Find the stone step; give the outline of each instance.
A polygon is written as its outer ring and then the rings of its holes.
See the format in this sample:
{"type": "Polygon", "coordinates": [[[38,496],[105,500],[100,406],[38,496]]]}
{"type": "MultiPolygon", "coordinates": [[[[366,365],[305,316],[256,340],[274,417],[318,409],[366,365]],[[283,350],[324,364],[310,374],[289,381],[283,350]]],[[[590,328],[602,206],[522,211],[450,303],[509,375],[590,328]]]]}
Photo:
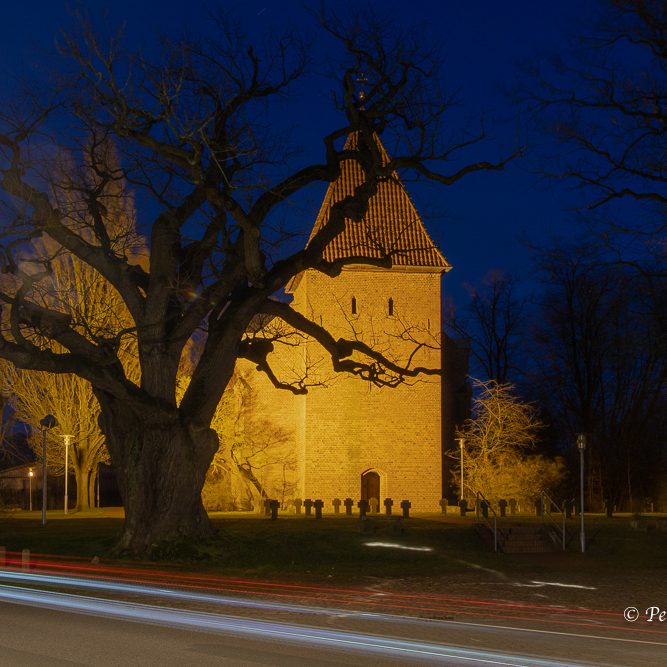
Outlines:
{"type": "MultiPolygon", "coordinates": [[[[498,545],[500,550],[506,553],[546,553],[554,550],[554,546],[545,531],[544,527],[537,525],[514,525],[510,527],[499,528],[498,533],[498,545]]],[[[489,527],[483,524],[478,524],[477,529],[480,535],[489,546],[493,546],[493,533],[489,527]]]]}
{"type": "Polygon", "coordinates": [[[552,551],[552,546],[542,526],[528,525],[515,525],[505,531],[505,537],[501,546],[502,550],[506,553],[544,553],[552,551]]]}

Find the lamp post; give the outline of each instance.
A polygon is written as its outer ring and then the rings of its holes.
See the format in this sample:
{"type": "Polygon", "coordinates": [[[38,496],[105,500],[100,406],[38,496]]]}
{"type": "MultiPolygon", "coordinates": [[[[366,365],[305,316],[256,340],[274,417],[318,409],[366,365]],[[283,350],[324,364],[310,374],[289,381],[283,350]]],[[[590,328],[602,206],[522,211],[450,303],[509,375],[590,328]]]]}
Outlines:
{"type": "Polygon", "coordinates": [[[68,454],[70,443],[71,435],[65,434],[63,436],[65,445],[65,466],[64,489],[64,514],[66,515],[68,512],[68,454]]]}
{"type": "Polygon", "coordinates": [[[460,500],[464,499],[464,448],[465,438],[459,438],[460,452],[460,500]]]}
{"type": "Polygon", "coordinates": [[[42,520],[41,522],[43,527],[46,523],[47,488],[46,448],[46,433],[47,429],[51,429],[57,425],[57,421],[54,416],[49,414],[39,421],[42,428],[42,520]]]}
{"type": "Polygon", "coordinates": [[[32,481],[34,474],[34,473],[31,467],[28,472],[29,486],[29,510],[31,513],[33,508],[32,505],[32,481]]]}
{"type": "Polygon", "coordinates": [[[585,553],[585,534],[584,511],[584,454],[586,447],[586,434],[577,434],[577,445],[580,456],[580,535],[581,553],[585,553]]]}

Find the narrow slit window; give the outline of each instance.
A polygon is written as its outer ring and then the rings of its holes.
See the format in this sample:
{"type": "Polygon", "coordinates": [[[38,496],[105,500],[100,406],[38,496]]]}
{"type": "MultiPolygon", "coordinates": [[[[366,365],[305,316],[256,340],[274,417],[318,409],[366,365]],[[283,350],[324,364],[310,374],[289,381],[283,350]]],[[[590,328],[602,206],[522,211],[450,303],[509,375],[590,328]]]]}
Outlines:
{"type": "Polygon", "coordinates": [[[390,297],[388,301],[388,315],[393,317],[394,313],[394,303],[393,298],[390,297]]]}
{"type": "Polygon", "coordinates": [[[353,315],[357,314],[357,302],[355,297],[352,297],[351,302],[351,312],[353,315]]]}

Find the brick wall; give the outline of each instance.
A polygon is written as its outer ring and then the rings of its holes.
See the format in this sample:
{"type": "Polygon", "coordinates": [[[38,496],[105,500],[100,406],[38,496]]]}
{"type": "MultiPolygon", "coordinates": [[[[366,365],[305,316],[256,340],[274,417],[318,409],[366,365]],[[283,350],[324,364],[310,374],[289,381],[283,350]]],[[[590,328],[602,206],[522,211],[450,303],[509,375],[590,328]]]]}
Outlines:
{"type": "MultiPolygon", "coordinates": [[[[257,396],[253,408],[262,412],[274,430],[289,434],[293,449],[293,463],[287,473],[294,476],[287,482],[294,490],[294,497],[323,499],[330,511],[332,498],[352,497],[357,502],[361,496],[361,475],[371,469],[380,475],[380,496],[393,498],[396,508],[402,499],[410,499],[414,511],[437,511],[442,493],[441,464],[441,384],[439,376],[421,376],[395,388],[377,387],[359,378],[334,373],[329,358],[314,341],[307,341],[296,347],[277,345],[269,361],[281,381],[298,377],[307,372],[309,382],[323,385],[311,387],[307,396],[297,396],[277,389],[247,361],[239,361],[239,372],[251,380],[252,390],[257,396]]],[[[347,268],[335,280],[314,271],[304,273],[294,293],[294,307],[325,327],[336,337],[359,338],[399,364],[406,364],[412,354],[411,366],[440,368],[440,274],[413,268],[378,270],[365,268],[347,268]],[[354,297],[357,313],[351,312],[354,297]],[[389,298],[394,312],[389,315],[389,298]]],[[[280,490],[285,487],[285,453],[281,454],[260,473],[270,495],[280,498],[280,490]]]]}
{"type": "MultiPolygon", "coordinates": [[[[437,510],[441,492],[441,410],[440,378],[424,376],[395,388],[379,388],[359,379],[340,375],[334,378],[328,359],[314,346],[308,345],[307,356],[326,380],[326,387],[312,389],[305,399],[304,431],[305,453],[303,486],[305,496],[329,501],[334,497],[359,499],[361,491],[361,474],[372,469],[380,475],[380,498],[392,497],[396,504],[407,497],[416,511],[437,510]]],[[[296,289],[294,306],[316,321],[320,321],[334,336],[359,338],[403,365],[413,353],[412,366],[440,367],[440,275],[413,268],[385,270],[347,269],[335,280],[316,272],[307,272],[296,289]],[[393,299],[393,314],[389,316],[389,299],[393,299]],[[351,311],[354,297],[357,314],[351,311]],[[414,354],[420,343],[426,344],[414,354]]]]}

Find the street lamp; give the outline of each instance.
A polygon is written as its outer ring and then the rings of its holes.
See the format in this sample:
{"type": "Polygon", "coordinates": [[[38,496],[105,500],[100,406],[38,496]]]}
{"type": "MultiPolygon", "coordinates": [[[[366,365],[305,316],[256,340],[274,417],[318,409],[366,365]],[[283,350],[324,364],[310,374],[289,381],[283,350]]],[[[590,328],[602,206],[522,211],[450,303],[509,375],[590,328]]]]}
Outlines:
{"type": "Polygon", "coordinates": [[[31,513],[33,508],[32,505],[32,481],[34,474],[34,473],[31,467],[28,472],[29,486],[29,510],[31,513]]]}
{"type": "Polygon", "coordinates": [[[465,438],[459,438],[460,452],[460,500],[464,499],[464,450],[465,438]]]}
{"type": "Polygon", "coordinates": [[[580,533],[581,553],[585,553],[585,535],[584,512],[584,452],[586,448],[586,435],[582,433],[577,435],[577,446],[580,456],[580,533]]]}
{"type": "Polygon", "coordinates": [[[70,443],[71,435],[67,434],[63,436],[65,444],[65,467],[64,490],[64,514],[66,515],[68,512],[68,454],[70,443]]]}
{"type": "Polygon", "coordinates": [[[46,430],[53,428],[57,425],[57,421],[54,416],[49,414],[39,421],[42,428],[42,527],[46,524],[47,487],[46,454],[46,430]]]}

